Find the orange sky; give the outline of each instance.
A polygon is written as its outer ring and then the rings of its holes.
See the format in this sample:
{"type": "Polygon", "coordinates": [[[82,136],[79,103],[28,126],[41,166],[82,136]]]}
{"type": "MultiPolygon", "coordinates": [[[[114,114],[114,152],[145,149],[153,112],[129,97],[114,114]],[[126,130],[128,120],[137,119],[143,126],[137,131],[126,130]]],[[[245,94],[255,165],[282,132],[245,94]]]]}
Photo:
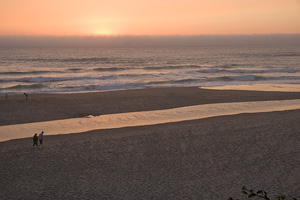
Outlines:
{"type": "Polygon", "coordinates": [[[255,34],[290,33],[300,33],[300,0],[0,0],[0,35],[93,35],[97,34],[112,35],[187,35],[210,34],[255,34]]]}

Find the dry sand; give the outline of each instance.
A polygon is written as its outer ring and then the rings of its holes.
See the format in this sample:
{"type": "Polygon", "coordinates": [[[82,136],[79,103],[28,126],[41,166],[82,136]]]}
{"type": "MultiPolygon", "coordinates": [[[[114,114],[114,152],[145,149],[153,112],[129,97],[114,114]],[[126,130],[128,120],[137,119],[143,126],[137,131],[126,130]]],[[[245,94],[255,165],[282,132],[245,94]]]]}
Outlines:
{"type": "MultiPolygon", "coordinates": [[[[51,136],[45,135],[43,148],[32,149],[32,139],[28,138],[9,141],[0,143],[0,199],[226,199],[231,196],[240,197],[241,186],[245,186],[255,189],[264,189],[271,194],[284,193],[293,197],[300,197],[300,110],[226,116],[157,125],[124,128],[108,130],[98,130],[85,133],[51,136]]],[[[13,96],[6,100],[0,101],[1,117],[1,125],[61,119],[81,116],[147,110],[153,110],[220,102],[235,102],[289,99],[300,99],[300,93],[292,93],[244,91],[224,91],[204,90],[196,88],[153,89],[96,93],[53,95],[30,95],[27,102],[23,96],[13,96]]]]}

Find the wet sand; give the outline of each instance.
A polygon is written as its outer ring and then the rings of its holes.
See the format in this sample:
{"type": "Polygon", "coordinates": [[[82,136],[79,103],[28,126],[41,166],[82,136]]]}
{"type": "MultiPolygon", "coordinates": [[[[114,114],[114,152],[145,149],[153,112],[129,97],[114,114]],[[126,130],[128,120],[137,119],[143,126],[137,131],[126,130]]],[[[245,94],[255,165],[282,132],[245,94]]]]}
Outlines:
{"type": "MultiPolygon", "coordinates": [[[[246,186],[257,190],[263,189],[271,194],[284,193],[293,197],[300,197],[300,110],[232,115],[165,124],[92,131],[84,133],[50,136],[44,135],[44,148],[32,149],[32,139],[28,138],[8,141],[0,143],[0,186],[1,190],[0,199],[226,199],[231,196],[239,199],[241,187],[246,186]]],[[[27,102],[23,96],[15,96],[0,102],[1,108],[5,108],[5,116],[1,115],[1,125],[61,119],[80,116],[97,115],[108,113],[122,113],[132,111],[153,110],[220,102],[236,102],[289,99],[300,99],[300,93],[292,93],[245,91],[225,91],[203,90],[196,88],[153,89],[98,93],[51,95],[30,95],[27,102]]]]}
{"type": "Polygon", "coordinates": [[[252,91],[218,90],[200,89],[198,87],[192,87],[188,88],[164,88],[150,89],[130,90],[92,93],[62,94],[29,94],[29,100],[25,101],[25,95],[8,96],[6,101],[4,96],[0,101],[0,108],[1,112],[0,119],[0,125],[4,125],[25,123],[82,117],[90,115],[97,116],[107,114],[133,112],[167,109],[187,106],[207,104],[218,103],[255,101],[276,100],[300,99],[300,92],[274,92],[252,91]]]}
{"type": "Polygon", "coordinates": [[[103,129],[111,129],[127,127],[143,126],[159,124],[170,123],[200,119],[212,117],[241,114],[246,113],[255,113],[294,110],[300,109],[300,99],[294,99],[292,100],[266,101],[236,102],[230,103],[219,103],[198,105],[181,107],[169,109],[123,113],[107,114],[106,115],[94,116],[90,115],[86,117],[46,121],[44,122],[36,122],[21,124],[6,125],[0,126],[0,142],[21,138],[32,137],[32,133],[36,133],[46,129],[48,135],[68,134],[79,133],[103,129]]]}

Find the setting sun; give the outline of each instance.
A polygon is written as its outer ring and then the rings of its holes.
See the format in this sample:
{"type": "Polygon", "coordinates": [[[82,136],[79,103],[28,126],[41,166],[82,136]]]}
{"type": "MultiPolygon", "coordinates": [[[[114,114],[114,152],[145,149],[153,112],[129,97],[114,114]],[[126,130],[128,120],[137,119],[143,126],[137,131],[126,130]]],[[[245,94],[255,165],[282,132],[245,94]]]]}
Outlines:
{"type": "Polygon", "coordinates": [[[97,29],[93,30],[95,31],[91,31],[91,34],[94,35],[114,35],[115,33],[109,29],[101,28],[97,29]]]}

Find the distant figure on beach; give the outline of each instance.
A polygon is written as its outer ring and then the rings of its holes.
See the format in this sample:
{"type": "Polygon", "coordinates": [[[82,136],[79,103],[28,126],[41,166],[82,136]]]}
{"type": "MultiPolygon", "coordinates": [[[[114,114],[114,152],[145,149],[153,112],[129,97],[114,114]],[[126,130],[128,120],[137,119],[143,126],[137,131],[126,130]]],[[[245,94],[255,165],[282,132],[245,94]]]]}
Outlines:
{"type": "Polygon", "coordinates": [[[26,96],[26,100],[28,100],[28,94],[26,93],[23,94],[26,96]]]}
{"type": "Polygon", "coordinates": [[[38,147],[38,137],[36,132],[35,135],[33,137],[33,149],[35,145],[36,146],[38,147]]]}
{"type": "Polygon", "coordinates": [[[42,131],[39,135],[38,137],[39,141],[39,146],[44,146],[42,145],[43,143],[43,136],[44,132],[42,131]]]}

